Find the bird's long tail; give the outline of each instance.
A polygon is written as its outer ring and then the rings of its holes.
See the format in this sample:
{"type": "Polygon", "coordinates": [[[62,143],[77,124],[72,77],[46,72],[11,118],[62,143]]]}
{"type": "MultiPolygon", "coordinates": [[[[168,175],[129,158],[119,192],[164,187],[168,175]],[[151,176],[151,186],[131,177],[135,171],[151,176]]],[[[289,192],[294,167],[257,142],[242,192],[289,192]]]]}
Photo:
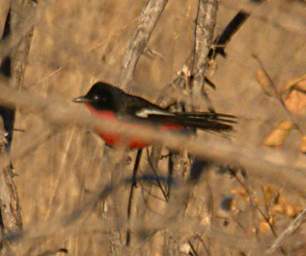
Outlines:
{"type": "Polygon", "coordinates": [[[229,131],[233,130],[233,125],[237,123],[237,119],[234,115],[218,113],[208,112],[184,112],[182,113],[176,113],[172,116],[158,115],[154,115],[150,116],[151,119],[155,119],[160,122],[164,123],[167,122],[176,124],[181,125],[185,127],[195,128],[203,130],[207,130],[219,132],[225,131],[229,131]]]}

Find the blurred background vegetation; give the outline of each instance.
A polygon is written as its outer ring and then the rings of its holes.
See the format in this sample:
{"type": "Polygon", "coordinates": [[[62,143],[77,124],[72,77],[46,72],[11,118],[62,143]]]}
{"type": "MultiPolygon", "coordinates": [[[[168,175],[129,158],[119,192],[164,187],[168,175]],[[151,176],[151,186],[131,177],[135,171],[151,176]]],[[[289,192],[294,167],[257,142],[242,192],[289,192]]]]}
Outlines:
{"type": "MultiPolygon", "coordinates": [[[[195,168],[205,168],[203,174],[196,183],[188,184],[188,192],[174,188],[170,195],[176,200],[167,202],[162,191],[156,184],[139,182],[134,195],[131,224],[135,229],[131,234],[131,244],[127,248],[125,244],[127,225],[127,207],[130,189],[128,185],[122,186],[100,200],[94,197],[108,185],[132,175],[135,152],[110,149],[95,135],[87,130],[74,126],[64,128],[50,125],[40,113],[30,113],[21,108],[16,108],[11,152],[16,151],[22,145],[34,143],[38,137],[43,138],[25,154],[13,161],[14,181],[17,189],[23,226],[17,229],[25,232],[15,238],[9,236],[8,251],[3,250],[4,255],[242,255],[262,255],[305,206],[305,194],[296,193],[286,188],[286,180],[278,184],[271,184],[263,180],[249,176],[247,168],[234,168],[231,163],[220,165],[207,159],[199,161],[195,168]]],[[[207,76],[216,85],[216,90],[206,87],[209,97],[217,112],[236,114],[240,118],[234,132],[226,137],[202,134],[198,136],[211,136],[230,142],[241,148],[241,158],[245,147],[255,147],[259,152],[264,149],[265,139],[281,121],[288,120],[288,114],[275,98],[266,95],[256,74],[260,66],[253,55],[260,59],[278,91],[284,90],[288,87],[300,88],[289,104],[294,115],[303,120],[305,84],[306,50],[306,1],[282,0],[260,1],[220,0],[214,36],[219,35],[235,15],[242,9],[251,15],[234,35],[226,47],[227,57],[218,56],[210,64],[207,76]]],[[[143,0],[126,0],[12,1],[0,0],[1,28],[3,32],[9,10],[12,19],[10,26],[14,28],[14,18],[27,28],[22,28],[18,33],[27,32],[14,47],[29,47],[24,62],[22,81],[14,83],[16,90],[25,90],[46,99],[58,99],[70,106],[72,98],[85,93],[94,81],[102,80],[115,84],[119,83],[123,59],[138,23],[138,18],[147,1],[143,0]]],[[[132,79],[127,86],[129,92],[156,102],[165,88],[188,61],[193,50],[195,21],[199,0],[169,0],[159,19],[144,52],[139,59],[132,79]]],[[[270,255],[306,255],[306,232],[305,224],[270,255]]],[[[293,129],[274,150],[301,156],[301,134],[293,129]]],[[[177,155],[174,164],[182,165],[171,175],[181,180],[187,180],[190,172],[190,163],[186,154],[177,155]]],[[[161,175],[168,175],[168,159],[164,156],[154,168],[161,175]]],[[[145,150],[140,166],[140,174],[152,173],[152,167],[147,158],[145,150]]],[[[18,51],[14,51],[15,66],[12,77],[18,77],[18,51]]],[[[162,148],[162,155],[168,154],[168,150],[162,148]]],[[[164,98],[176,96],[163,94],[164,98]]]]}

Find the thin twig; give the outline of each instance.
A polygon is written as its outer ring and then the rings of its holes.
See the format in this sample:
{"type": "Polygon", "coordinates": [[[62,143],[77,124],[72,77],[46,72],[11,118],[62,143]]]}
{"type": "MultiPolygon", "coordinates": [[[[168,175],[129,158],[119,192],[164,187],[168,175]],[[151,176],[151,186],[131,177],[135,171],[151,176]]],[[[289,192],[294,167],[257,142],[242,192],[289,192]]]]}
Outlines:
{"type": "Polygon", "coordinates": [[[289,225],[278,237],[273,243],[270,248],[266,251],[266,254],[270,254],[274,253],[277,249],[281,248],[282,245],[285,240],[295,232],[296,232],[299,227],[306,221],[306,207],[302,212],[298,214],[298,215],[289,225]]]}
{"type": "MultiPolygon", "coordinates": [[[[235,171],[232,171],[231,173],[234,177],[236,180],[242,187],[246,192],[250,201],[250,204],[252,208],[255,208],[260,215],[265,221],[269,227],[273,236],[277,238],[277,234],[275,229],[269,218],[261,209],[256,201],[252,191],[251,190],[245,182],[241,179],[240,178],[235,171]]],[[[281,255],[285,255],[287,254],[284,248],[280,247],[280,252],[283,254],[281,255]]]]}
{"type": "Polygon", "coordinates": [[[300,127],[302,127],[294,116],[288,109],[284,100],[282,97],[281,93],[277,90],[276,86],[271,77],[268,73],[263,63],[257,55],[253,54],[253,58],[257,61],[260,67],[265,74],[266,76],[269,80],[270,88],[272,92],[274,97],[279,103],[284,110],[284,111],[289,119],[291,121],[302,136],[304,135],[303,129],[300,127]]]}
{"type": "MultiPolygon", "coordinates": [[[[158,159],[161,149],[161,147],[154,147],[152,150],[151,156],[148,151],[147,149],[147,156],[148,162],[154,175],[157,177],[158,177],[157,168],[158,159]]],[[[157,180],[157,184],[160,189],[161,193],[162,191],[163,198],[166,202],[169,199],[165,190],[165,189],[159,180],[157,180]]]]}
{"type": "Polygon", "coordinates": [[[192,242],[189,240],[188,243],[190,247],[192,254],[192,256],[199,256],[199,255],[192,242]]]}
{"type": "MultiPolygon", "coordinates": [[[[98,192],[93,194],[91,197],[74,209],[68,214],[60,217],[56,217],[46,223],[39,223],[38,225],[34,225],[26,230],[14,232],[9,232],[4,236],[4,240],[11,242],[18,242],[22,240],[33,239],[48,236],[52,234],[57,233],[59,229],[64,230],[68,228],[74,229],[76,223],[81,220],[81,217],[86,213],[94,208],[100,201],[104,200],[113,193],[123,186],[132,184],[134,182],[132,177],[125,177],[117,181],[107,184],[101,188],[98,192]]],[[[161,176],[155,177],[148,175],[143,175],[136,178],[136,182],[143,182],[151,184],[156,182],[156,179],[159,179],[160,181],[165,183],[167,181],[166,177],[161,176]]],[[[128,224],[124,223],[124,228],[128,224]]],[[[111,227],[108,228],[111,230],[111,227]]]]}

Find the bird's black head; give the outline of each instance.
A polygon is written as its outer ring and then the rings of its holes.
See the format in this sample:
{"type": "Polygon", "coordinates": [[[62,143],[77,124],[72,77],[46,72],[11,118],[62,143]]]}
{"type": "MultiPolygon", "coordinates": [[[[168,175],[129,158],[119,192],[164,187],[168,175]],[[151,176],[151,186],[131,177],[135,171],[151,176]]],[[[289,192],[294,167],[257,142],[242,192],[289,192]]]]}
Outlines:
{"type": "Polygon", "coordinates": [[[96,109],[101,110],[114,110],[116,109],[116,105],[115,100],[116,95],[120,90],[112,85],[104,82],[96,82],[84,96],[76,97],[78,98],[73,99],[73,102],[80,103],[85,103],[89,104],[96,109]]]}

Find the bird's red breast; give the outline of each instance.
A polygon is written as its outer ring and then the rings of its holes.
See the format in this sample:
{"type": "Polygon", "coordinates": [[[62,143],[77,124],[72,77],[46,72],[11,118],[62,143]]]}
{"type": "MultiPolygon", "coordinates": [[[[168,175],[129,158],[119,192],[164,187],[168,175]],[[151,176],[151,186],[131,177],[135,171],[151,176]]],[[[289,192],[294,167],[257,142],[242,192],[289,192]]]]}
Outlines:
{"type": "MultiPolygon", "coordinates": [[[[149,145],[151,143],[138,138],[135,136],[134,138],[130,139],[126,142],[125,142],[123,137],[118,133],[114,132],[103,132],[98,130],[100,129],[96,129],[96,133],[104,140],[107,145],[109,145],[113,146],[126,144],[130,149],[138,149],[143,148],[149,145]]],[[[101,120],[107,121],[114,122],[118,121],[118,117],[116,116],[114,112],[110,111],[102,110],[98,110],[91,106],[91,104],[86,103],[87,108],[93,116],[101,120]]],[[[164,124],[161,126],[156,126],[157,131],[180,131],[184,129],[181,125],[173,124],[164,124]]],[[[133,124],[127,124],[126,128],[130,128],[132,129],[136,127],[139,129],[141,125],[133,124]]]]}

